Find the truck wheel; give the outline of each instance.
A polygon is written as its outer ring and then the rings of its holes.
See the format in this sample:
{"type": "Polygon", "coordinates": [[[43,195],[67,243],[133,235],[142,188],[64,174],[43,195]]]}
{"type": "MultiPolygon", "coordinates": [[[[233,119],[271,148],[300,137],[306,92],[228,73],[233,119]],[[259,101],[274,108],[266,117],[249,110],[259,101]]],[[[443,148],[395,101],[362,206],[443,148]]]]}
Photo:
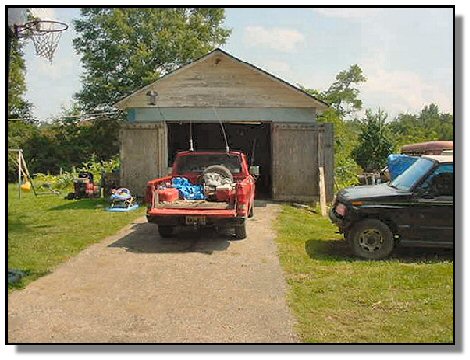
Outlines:
{"type": "Polygon", "coordinates": [[[158,227],[158,231],[161,237],[164,238],[168,238],[172,236],[173,235],[174,227],[172,226],[165,226],[159,225],[158,227]]]}
{"type": "Polygon", "coordinates": [[[252,204],[249,211],[248,218],[252,218],[254,215],[254,204],[252,204]]]}
{"type": "Polygon", "coordinates": [[[366,219],[356,224],[351,230],[347,236],[353,251],[356,256],[370,260],[378,260],[387,257],[392,251],[394,247],[393,235],[388,226],[380,220],[374,219],[366,219]]]}
{"type": "Polygon", "coordinates": [[[247,237],[246,226],[246,222],[243,222],[243,224],[235,226],[235,238],[239,240],[244,239],[247,237]]]}

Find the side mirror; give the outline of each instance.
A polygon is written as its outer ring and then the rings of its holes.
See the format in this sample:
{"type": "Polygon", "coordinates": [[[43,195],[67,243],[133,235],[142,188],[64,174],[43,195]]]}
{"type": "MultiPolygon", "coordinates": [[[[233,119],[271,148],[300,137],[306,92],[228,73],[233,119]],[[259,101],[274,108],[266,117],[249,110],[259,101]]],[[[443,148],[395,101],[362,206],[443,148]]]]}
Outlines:
{"type": "Polygon", "coordinates": [[[249,171],[251,175],[255,176],[259,176],[260,172],[259,171],[259,166],[250,166],[250,170],[249,171]]]}

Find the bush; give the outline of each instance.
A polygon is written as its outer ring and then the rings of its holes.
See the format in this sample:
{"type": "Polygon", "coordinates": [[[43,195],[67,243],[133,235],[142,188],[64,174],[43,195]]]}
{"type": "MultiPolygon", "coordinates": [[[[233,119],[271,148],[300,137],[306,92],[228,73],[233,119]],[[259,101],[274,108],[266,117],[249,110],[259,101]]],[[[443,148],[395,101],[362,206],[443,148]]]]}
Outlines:
{"type": "Polygon", "coordinates": [[[70,171],[63,171],[60,175],[55,175],[40,173],[35,173],[34,181],[38,183],[38,185],[43,184],[48,184],[52,186],[52,188],[62,190],[71,187],[75,178],[76,178],[78,173],[84,171],[90,172],[93,174],[95,183],[100,183],[102,172],[107,173],[119,168],[119,157],[116,156],[107,161],[97,161],[94,155],[89,161],[85,162],[79,167],[70,171]]]}

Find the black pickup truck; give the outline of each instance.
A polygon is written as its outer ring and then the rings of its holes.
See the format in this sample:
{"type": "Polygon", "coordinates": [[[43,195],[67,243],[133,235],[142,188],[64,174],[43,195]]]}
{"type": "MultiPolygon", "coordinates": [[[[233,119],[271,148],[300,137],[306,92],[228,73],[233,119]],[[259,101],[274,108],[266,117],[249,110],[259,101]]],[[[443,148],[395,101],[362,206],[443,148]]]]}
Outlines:
{"type": "Polygon", "coordinates": [[[454,244],[454,200],[454,175],[453,156],[445,155],[426,155],[417,160],[414,164],[390,183],[370,186],[360,186],[350,187],[340,191],[336,196],[329,214],[330,219],[338,226],[340,231],[350,243],[355,255],[368,259],[380,259],[388,256],[397,244],[415,246],[428,246],[452,248],[454,244]]]}

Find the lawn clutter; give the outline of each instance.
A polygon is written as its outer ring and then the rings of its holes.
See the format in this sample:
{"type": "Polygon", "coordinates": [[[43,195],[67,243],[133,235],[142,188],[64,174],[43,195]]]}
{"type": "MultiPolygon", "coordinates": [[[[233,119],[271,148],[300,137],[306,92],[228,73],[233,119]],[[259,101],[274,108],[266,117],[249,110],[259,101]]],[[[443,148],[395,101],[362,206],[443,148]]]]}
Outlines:
{"type": "Polygon", "coordinates": [[[77,178],[73,180],[74,192],[68,194],[66,198],[70,200],[74,199],[89,198],[94,198],[99,197],[100,193],[99,186],[94,184],[94,175],[90,172],[84,171],[79,173],[77,178]]]}
{"type": "Polygon", "coordinates": [[[13,284],[18,283],[25,274],[23,271],[14,269],[8,269],[8,284],[13,284]]]}
{"type": "Polygon", "coordinates": [[[30,192],[31,190],[31,182],[27,181],[23,183],[20,187],[22,191],[26,192],[30,192]]]}
{"type": "Polygon", "coordinates": [[[103,196],[108,197],[112,195],[112,191],[119,188],[119,176],[120,178],[119,170],[113,170],[112,172],[102,173],[101,184],[103,188],[103,196]]]}
{"type": "Polygon", "coordinates": [[[129,189],[123,188],[118,188],[120,189],[113,190],[112,194],[110,198],[111,204],[106,210],[109,211],[114,211],[118,212],[129,211],[137,209],[139,205],[135,202],[135,198],[132,195],[129,189]]]}
{"type": "Polygon", "coordinates": [[[297,203],[293,203],[292,206],[309,212],[317,214],[318,212],[312,207],[308,205],[304,204],[297,203]]]}

